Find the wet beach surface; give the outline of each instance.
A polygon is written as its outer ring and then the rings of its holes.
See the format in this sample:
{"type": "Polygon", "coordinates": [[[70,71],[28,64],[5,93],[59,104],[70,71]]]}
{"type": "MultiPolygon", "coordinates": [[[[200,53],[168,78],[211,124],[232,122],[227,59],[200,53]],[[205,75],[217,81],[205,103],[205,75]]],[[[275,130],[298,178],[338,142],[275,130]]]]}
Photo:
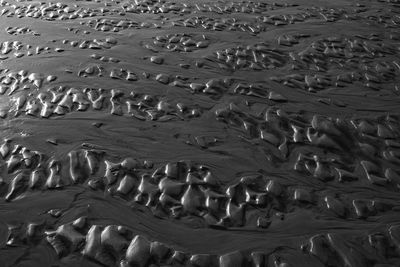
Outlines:
{"type": "Polygon", "coordinates": [[[94,266],[194,266],[320,267],[329,266],[358,267],[379,267],[400,266],[400,3],[396,0],[334,1],[238,1],[100,0],[51,2],[0,0],[0,266],[94,266]]]}

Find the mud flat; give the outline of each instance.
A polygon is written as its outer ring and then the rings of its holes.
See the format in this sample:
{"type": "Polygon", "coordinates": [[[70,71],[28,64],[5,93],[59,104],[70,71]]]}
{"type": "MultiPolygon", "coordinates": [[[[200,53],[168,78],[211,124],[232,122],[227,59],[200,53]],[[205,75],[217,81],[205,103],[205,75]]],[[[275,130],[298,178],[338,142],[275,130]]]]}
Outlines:
{"type": "Polygon", "coordinates": [[[0,267],[23,266],[94,266],[143,267],[148,266],[237,267],[379,267],[400,266],[400,35],[400,2],[395,0],[343,1],[200,1],[138,0],[131,1],[73,0],[60,2],[21,0],[0,0],[0,267]]]}

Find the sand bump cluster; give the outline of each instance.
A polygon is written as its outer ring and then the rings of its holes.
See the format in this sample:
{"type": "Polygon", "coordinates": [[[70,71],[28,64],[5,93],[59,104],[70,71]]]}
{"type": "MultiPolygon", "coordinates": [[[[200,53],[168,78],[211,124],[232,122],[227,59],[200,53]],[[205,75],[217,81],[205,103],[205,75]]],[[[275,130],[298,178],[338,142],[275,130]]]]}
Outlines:
{"type": "Polygon", "coordinates": [[[400,267],[400,15],[400,2],[395,0],[336,1],[298,0],[291,1],[231,0],[68,0],[62,1],[0,0],[0,267],[26,266],[145,267],[400,267]]]}

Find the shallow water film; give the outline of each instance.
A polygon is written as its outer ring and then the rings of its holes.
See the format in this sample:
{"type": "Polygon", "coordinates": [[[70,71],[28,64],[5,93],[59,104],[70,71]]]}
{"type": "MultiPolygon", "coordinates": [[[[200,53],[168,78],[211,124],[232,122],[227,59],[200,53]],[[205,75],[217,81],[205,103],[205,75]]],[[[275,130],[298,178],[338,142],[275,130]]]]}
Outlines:
{"type": "Polygon", "coordinates": [[[25,0],[0,0],[0,267],[115,267],[243,267],[394,267],[400,265],[400,0],[274,0],[84,0],[43,1],[25,0]]]}

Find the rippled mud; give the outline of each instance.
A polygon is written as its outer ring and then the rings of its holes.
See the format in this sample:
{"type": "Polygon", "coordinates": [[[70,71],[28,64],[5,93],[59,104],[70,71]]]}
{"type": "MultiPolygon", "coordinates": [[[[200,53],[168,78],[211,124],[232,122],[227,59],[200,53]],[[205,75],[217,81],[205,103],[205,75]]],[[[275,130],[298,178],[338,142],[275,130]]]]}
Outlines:
{"type": "Polygon", "coordinates": [[[0,0],[0,267],[19,266],[143,267],[148,266],[237,267],[400,267],[400,27],[400,2],[396,0],[340,1],[206,1],[133,0],[129,1],[71,0],[60,2],[21,0],[0,0]]]}

